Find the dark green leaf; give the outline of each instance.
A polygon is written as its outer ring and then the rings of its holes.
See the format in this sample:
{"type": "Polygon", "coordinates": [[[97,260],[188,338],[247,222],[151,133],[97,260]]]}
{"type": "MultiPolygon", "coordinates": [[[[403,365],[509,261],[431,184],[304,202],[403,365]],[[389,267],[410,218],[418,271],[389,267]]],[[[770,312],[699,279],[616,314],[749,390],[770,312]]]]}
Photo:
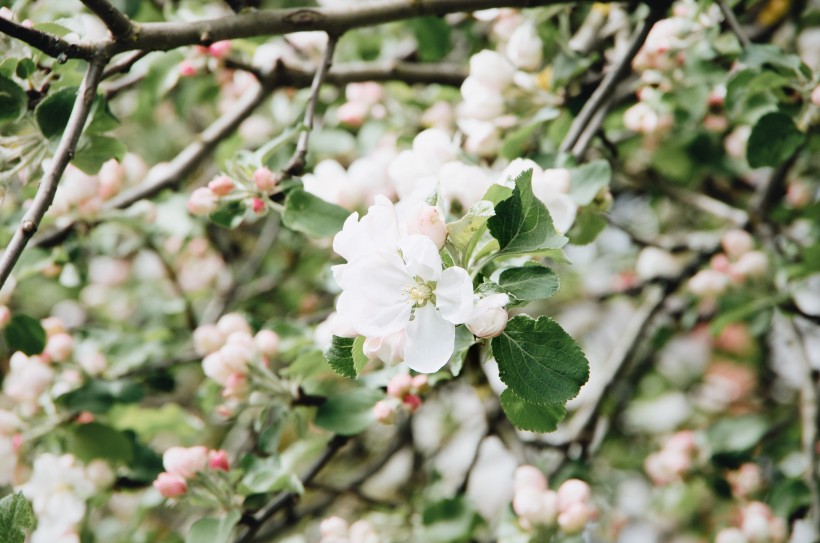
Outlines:
{"type": "Polygon", "coordinates": [[[780,112],[771,112],[760,118],[754,127],[749,138],[747,148],[747,161],[751,167],[756,168],[766,166],[776,167],[790,158],[802,144],[806,135],[800,132],[790,117],[780,112]]]}
{"type": "Polygon", "coordinates": [[[560,281],[554,271],[546,267],[535,265],[504,270],[499,277],[498,283],[504,291],[520,301],[533,301],[548,298],[556,294],[560,287],[560,281]]]}
{"type": "Polygon", "coordinates": [[[521,430],[544,433],[555,431],[558,424],[566,415],[566,409],[564,405],[537,405],[526,401],[507,389],[502,392],[500,398],[501,406],[509,421],[517,428],[521,430]]]}
{"type": "Polygon", "coordinates": [[[350,213],[346,210],[336,205],[327,202],[301,189],[294,189],[289,192],[285,201],[285,209],[282,215],[283,223],[290,228],[316,238],[330,237],[339,232],[350,213]]]}
{"type": "Polygon", "coordinates": [[[5,496],[0,502],[0,540],[4,543],[23,543],[26,539],[26,530],[33,527],[35,519],[30,505],[21,492],[5,496]]]}
{"type": "Polygon", "coordinates": [[[83,138],[82,146],[78,149],[72,162],[79,168],[89,175],[97,174],[104,163],[111,159],[122,160],[127,150],[126,145],[119,140],[111,137],[98,135],[91,135],[83,138]]]}
{"type": "Polygon", "coordinates": [[[576,342],[551,318],[543,316],[535,320],[527,316],[519,315],[510,320],[501,335],[492,339],[492,351],[497,361],[501,380],[516,394],[526,401],[540,405],[551,405],[562,404],[575,397],[589,376],[588,362],[576,342]]]}
{"type": "Polygon", "coordinates": [[[212,518],[208,517],[197,520],[191,527],[185,539],[185,543],[229,543],[233,538],[233,531],[241,517],[240,513],[234,510],[221,518],[212,518]]]}
{"type": "Polygon", "coordinates": [[[63,132],[68,122],[78,91],[78,87],[67,87],[58,90],[50,94],[38,104],[35,110],[35,117],[38,125],[43,135],[48,139],[59,138],[63,132]]]}
{"type": "Polygon", "coordinates": [[[68,437],[68,448],[76,457],[85,462],[98,458],[117,463],[129,463],[134,459],[133,441],[124,433],[102,424],[96,422],[86,423],[75,427],[68,437]]]}
{"type": "Polygon", "coordinates": [[[7,326],[4,331],[5,340],[10,351],[21,351],[27,355],[32,355],[41,353],[45,347],[46,341],[46,335],[45,331],[38,320],[24,314],[18,314],[13,317],[7,326]]]}
{"type": "Polygon", "coordinates": [[[95,379],[87,382],[80,387],[58,397],[57,402],[66,408],[73,411],[88,411],[99,414],[106,413],[117,403],[124,404],[138,402],[144,397],[144,388],[133,381],[126,380],[108,381],[95,379]]]}
{"type": "Polygon", "coordinates": [[[245,206],[242,202],[236,201],[232,201],[221,207],[215,212],[209,215],[209,219],[216,224],[224,228],[231,229],[235,228],[243,222],[246,210],[245,206]]]}
{"type": "Polygon", "coordinates": [[[527,170],[514,180],[515,187],[511,196],[496,205],[496,214],[488,220],[487,224],[492,235],[499,242],[500,248],[499,255],[526,253],[547,249],[556,249],[566,244],[567,238],[559,234],[555,229],[550,215],[544,204],[533,195],[531,183],[533,170],[527,170]]]}
{"type": "Polygon", "coordinates": [[[333,370],[340,375],[351,379],[355,379],[368,361],[367,357],[363,354],[364,337],[348,338],[333,336],[331,345],[325,354],[326,359],[333,370]]]}
{"type": "Polygon", "coordinates": [[[5,122],[18,120],[26,111],[28,100],[25,91],[12,80],[4,76],[0,75],[0,123],[5,122]]]}
{"type": "MultiPolygon", "coordinates": [[[[29,58],[22,58],[18,63],[15,71],[17,76],[21,79],[26,79],[36,71],[36,67],[33,61],[29,58]]],[[[2,111],[1,107],[0,111],[2,111]]]]}
{"type": "Polygon", "coordinates": [[[451,29],[449,24],[441,17],[434,17],[421,17],[411,20],[410,24],[413,30],[418,43],[418,54],[421,61],[426,62],[432,62],[440,60],[451,50],[451,29]]]}
{"type": "Polygon", "coordinates": [[[469,541],[478,522],[478,516],[466,498],[458,496],[451,499],[445,499],[428,505],[423,512],[422,520],[424,525],[424,541],[431,543],[457,543],[469,541]]]}
{"type": "Polygon", "coordinates": [[[364,388],[357,388],[331,396],[318,408],[315,420],[316,425],[329,431],[342,435],[352,435],[360,433],[373,421],[372,408],[384,395],[381,391],[364,388]]]}

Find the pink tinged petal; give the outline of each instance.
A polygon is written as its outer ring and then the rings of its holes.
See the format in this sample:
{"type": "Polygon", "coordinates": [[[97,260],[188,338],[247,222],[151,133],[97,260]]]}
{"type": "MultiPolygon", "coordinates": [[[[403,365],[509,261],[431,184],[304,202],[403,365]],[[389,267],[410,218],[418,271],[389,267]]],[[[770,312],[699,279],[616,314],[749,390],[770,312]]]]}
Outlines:
{"type": "Polygon", "coordinates": [[[443,367],[453,354],[455,342],[455,326],[443,319],[439,313],[430,303],[415,310],[414,318],[408,325],[406,329],[406,346],[404,356],[404,361],[412,370],[422,373],[434,373],[443,367]]]}
{"type": "Polygon", "coordinates": [[[473,290],[472,281],[468,273],[461,267],[452,267],[443,271],[435,289],[436,305],[443,318],[454,324],[462,324],[469,319],[473,310],[473,290]]]}
{"type": "Polygon", "coordinates": [[[411,235],[400,240],[398,244],[405,265],[404,267],[407,273],[412,277],[419,276],[425,281],[437,281],[441,275],[442,263],[438,248],[429,237],[420,235],[411,235]]]}

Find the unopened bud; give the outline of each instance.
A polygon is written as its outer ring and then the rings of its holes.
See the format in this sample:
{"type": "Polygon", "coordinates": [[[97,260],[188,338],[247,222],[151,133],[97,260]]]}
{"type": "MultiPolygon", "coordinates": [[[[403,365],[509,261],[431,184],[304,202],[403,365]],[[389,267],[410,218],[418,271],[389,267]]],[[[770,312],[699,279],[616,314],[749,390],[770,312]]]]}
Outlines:
{"type": "Polygon", "coordinates": [[[235,186],[234,181],[230,177],[226,176],[220,176],[209,182],[208,187],[212,192],[218,196],[224,196],[228,194],[233,190],[235,186]]]}
{"type": "Polygon", "coordinates": [[[190,213],[197,216],[203,216],[215,212],[218,206],[218,196],[210,189],[206,187],[200,187],[192,192],[187,203],[187,208],[190,213]]]}

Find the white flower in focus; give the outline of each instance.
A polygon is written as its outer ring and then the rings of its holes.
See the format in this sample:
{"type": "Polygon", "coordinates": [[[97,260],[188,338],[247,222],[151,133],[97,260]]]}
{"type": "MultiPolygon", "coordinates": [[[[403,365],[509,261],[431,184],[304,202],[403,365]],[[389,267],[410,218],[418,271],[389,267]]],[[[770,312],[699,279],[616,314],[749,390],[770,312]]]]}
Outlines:
{"type": "Polygon", "coordinates": [[[411,369],[424,373],[433,373],[446,364],[454,349],[455,325],[465,323],[474,308],[472,282],[466,270],[456,267],[443,270],[441,258],[435,244],[426,236],[415,235],[400,237],[395,210],[389,200],[381,198],[359,222],[356,212],[347,220],[342,231],[334,239],[333,248],[349,263],[333,267],[334,277],[342,289],[337,305],[337,313],[363,336],[379,338],[404,330],[406,334],[404,360],[411,369]]]}

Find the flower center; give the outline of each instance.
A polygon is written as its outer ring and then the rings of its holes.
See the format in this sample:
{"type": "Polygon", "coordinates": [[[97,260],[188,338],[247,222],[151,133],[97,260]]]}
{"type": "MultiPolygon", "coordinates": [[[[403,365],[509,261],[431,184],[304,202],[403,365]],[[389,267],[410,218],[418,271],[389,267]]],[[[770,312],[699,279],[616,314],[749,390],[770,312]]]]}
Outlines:
{"type": "Polygon", "coordinates": [[[408,302],[415,307],[422,307],[433,298],[434,284],[423,282],[420,278],[416,277],[414,283],[407,284],[402,291],[408,296],[408,302]]]}

